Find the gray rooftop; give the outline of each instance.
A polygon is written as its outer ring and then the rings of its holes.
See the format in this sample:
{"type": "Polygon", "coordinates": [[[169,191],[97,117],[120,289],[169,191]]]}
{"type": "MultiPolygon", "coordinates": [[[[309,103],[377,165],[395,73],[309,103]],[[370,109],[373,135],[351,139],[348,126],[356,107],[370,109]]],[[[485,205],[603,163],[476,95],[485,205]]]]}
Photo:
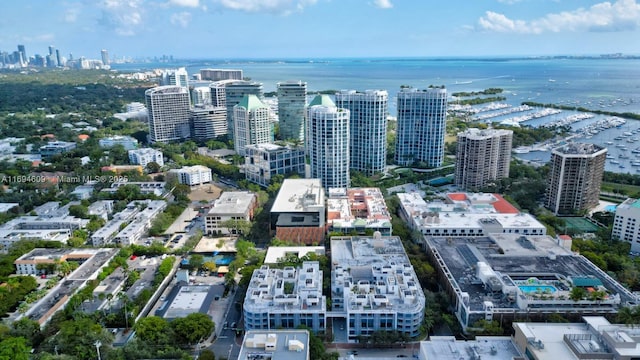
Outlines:
{"type": "MultiPolygon", "coordinates": [[[[495,308],[518,309],[518,303],[501,293],[492,293],[486,289],[478,273],[479,263],[485,262],[500,279],[505,287],[516,286],[515,282],[527,280],[532,277],[553,283],[559,294],[567,292],[571,289],[565,284],[573,278],[584,277],[598,278],[611,295],[611,308],[618,308],[614,303],[618,295],[621,303],[635,303],[638,299],[621,285],[599,269],[583,256],[575,255],[559,246],[553,246],[554,239],[547,236],[524,236],[501,234],[499,237],[469,238],[436,237],[428,239],[429,246],[437,251],[460,290],[469,294],[469,304],[470,310],[482,311],[484,302],[489,301],[493,302],[495,308]]],[[[598,305],[604,309],[607,300],[598,305]]]]}
{"type": "Polygon", "coordinates": [[[309,333],[305,330],[247,330],[238,358],[238,360],[309,360],[309,333]]]}
{"type": "Polygon", "coordinates": [[[431,336],[429,341],[424,341],[420,342],[420,353],[425,355],[424,360],[469,360],[487,358],[494,360],[511,360],[516,357],[522,356],[512,341],[511,337],[477,337],[476,340],[467,340],[461,341],[457,340],[452,336],[431,336]]]}

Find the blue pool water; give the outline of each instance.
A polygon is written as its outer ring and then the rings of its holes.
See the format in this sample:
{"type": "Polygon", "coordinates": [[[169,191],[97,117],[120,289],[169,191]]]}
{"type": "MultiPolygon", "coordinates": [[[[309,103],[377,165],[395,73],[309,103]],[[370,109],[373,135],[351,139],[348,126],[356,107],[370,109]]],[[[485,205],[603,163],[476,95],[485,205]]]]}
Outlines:
{"type": "Polygon", "coordinates": [[[539,291],[543,293],[547,292],[554,293],[558,290],[553,286],[549,285],[522,285],[518,286],[522,292],[529,293],[534,293],[538,291],[539,291]]]}

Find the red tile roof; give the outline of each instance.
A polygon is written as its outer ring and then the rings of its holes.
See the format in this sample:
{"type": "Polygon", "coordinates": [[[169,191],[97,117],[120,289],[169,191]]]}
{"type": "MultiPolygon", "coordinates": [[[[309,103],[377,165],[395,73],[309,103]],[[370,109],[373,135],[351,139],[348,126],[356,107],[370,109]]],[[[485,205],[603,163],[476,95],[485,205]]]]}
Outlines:
{"type": "Polygon", "coordinates": [[[466,201],[467,199],[467,197],[465,193],[449,193],[447,196],[453,201],[466,201]]]}
{"type": "Polygon", "coordinates": [[[495,210],[499,213],[512,213],[516,214],[520,212],[519,210],[512,205],[500,195],[498,194],[492,194],[496,197],[497,201],[493,203],[492,204],[495,210]]]}

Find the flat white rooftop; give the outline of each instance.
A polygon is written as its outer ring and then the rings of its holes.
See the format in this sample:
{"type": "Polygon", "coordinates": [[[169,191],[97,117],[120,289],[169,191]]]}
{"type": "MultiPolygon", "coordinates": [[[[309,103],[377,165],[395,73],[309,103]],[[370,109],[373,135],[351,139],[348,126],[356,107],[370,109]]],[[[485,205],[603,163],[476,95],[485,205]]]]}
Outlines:
{"type": "Polygon", "coordinates": [[[275,200],[271,210],[272,213],[289,212],[301,212],[316,211],[324,208],[325,197],[323,188],[320,179],[285,179],[275,200]]]}
{"type": "MultiPolygon", "coordinates": [[[[515,357],[522,356],[512,341],[510,337],[493,336],[491,337],[476,337],[476,340],[464,341],[458,341],[452,336],[431,336],[429,341],[424,341],[420,342],[420,353],[424,356],[422,360],[463,360],[482,359],[486,358],[494,360],[511,360],[515,357]]],[[[570,359],[568,358],[555,358],[558,359],[570,359]]]]}
{"type": "Polygon", "coordinates": [[[240,214],[246,213],[253,204],[256,197],[253,193],[244,191],[246,192],[223,192],[219,198],[214,201],[213,205],[207,215],[217,215],[240,214]]]}

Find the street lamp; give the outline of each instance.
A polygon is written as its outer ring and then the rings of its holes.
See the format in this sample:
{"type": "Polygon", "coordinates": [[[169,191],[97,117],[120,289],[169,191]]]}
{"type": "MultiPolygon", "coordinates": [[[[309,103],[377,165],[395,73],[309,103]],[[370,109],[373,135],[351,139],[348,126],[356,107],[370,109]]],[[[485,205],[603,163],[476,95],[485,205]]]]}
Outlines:
{"type": "Polygon", "coordinates": [[[101,360],[100,351],[99,349],[102,344],[100,340],[96,340],[94,344],[96,347],[98,358],[98,360],[101,360]]]}

